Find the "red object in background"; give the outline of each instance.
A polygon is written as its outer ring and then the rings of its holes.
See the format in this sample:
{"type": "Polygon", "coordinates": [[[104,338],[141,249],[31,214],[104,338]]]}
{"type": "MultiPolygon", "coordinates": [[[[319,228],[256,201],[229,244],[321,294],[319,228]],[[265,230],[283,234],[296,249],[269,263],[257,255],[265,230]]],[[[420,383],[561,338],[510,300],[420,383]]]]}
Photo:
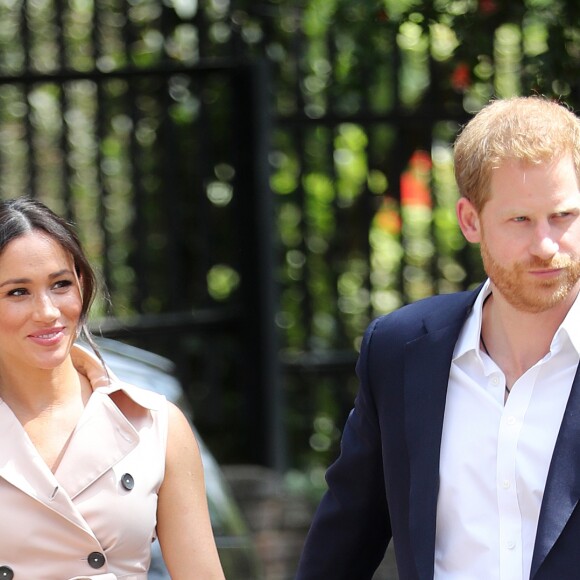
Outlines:
{"type": "Polygon", "coordinates": [[[375,220],[376,225],[381,229],[392,235],[397,235],[400,233],[402,222],[398,205],[395,199],[389,196],[385,196],[381,205],[376,215],[375,220]]]}
{"type": "Polygon", "coordinates": [[[402,222],[400,207],[423,207],[432,208],[431,187],[430,188],[432,161],[428,152],[421,150],[416,150],[409,160],[408,167],[402,174],[400,178],[400,205],[396,199],[389,195],[384,196],[382,203],[375,216],[375,222],[376,226],[389,234],[394,235],[400,234],[402,222]]]}
{"type": "Polygon", "coordinates": [[[408,169],[401,175],[400,181],[401,205],[412,206],[410,205],[431,207],[432,204],[430,184],[432,163],[429,155],[426,151],[416,150],[410,158],[408,169]]]}
{"type": "Polygon", "coordinates": [[[500,8],[495,0],[479,0],[479,11],[485,15],[489,15],[494,13],[500,8]]]}
{"type": "Polygon", "coordinates": [[[451,79],[451,84],[455,90],[464,90],[468,88],[471,84],[471,72],[469,66],[463,62],[459,62],[456,66],[452,74],[451,79]]]}
{"type": "Polygon", "coordinates": [[[377,21],[382,22],[388,22],[390,18],[389,17],[388,13],[385,8],[380,8],[382,9],[379,9],[376,15],[376,17],[377,21]]]}

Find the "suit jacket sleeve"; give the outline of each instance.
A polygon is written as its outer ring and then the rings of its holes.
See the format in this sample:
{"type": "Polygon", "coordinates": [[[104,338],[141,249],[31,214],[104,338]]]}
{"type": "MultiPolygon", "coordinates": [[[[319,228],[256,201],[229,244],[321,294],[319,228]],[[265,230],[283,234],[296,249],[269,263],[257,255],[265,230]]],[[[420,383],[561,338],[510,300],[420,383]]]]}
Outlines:
{"type": "Polygon", "coordinates": [[[377,321],[370,325],[365,334],[357,367],[360,384],[354,407],[349,416],[343,432],[339,458],[329,469],[326,476],[328,489],[317,510],[305,544],[298,570],[297,580],[344,579],[369,580],[384,556],[391,534],[384,480],[381,439],[376,404],[371,387],[371,377],[368,369],[370,345],[377,321]]]}

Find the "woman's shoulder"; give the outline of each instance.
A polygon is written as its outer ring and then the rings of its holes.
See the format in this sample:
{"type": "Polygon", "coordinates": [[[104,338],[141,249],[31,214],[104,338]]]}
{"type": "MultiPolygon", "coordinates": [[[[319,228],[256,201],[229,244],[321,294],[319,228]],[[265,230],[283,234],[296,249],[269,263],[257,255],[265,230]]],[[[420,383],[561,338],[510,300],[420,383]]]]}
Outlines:
{"type": "Polygon", "coordinates": [[[105,366],[103,362],[98,356],[83,345],[75,344],[71,352],[73,363],[77,371],[89,380],[94,394],[109,396],[117,401],[125,399],[146,410],[155,411],[165,410],[167,406],[167,401],[164,395],[136,385],[120,378],[109,368],[105,366]]]}

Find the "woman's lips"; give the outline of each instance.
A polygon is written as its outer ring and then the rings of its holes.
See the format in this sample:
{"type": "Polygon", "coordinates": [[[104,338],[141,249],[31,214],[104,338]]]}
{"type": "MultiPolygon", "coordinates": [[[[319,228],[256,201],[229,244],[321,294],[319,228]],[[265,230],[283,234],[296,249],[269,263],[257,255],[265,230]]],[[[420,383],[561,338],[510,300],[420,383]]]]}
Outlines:
{"type": "Polygon", "coordinates": [[[57,343],[61,340],[64,335],[64,327],[57,327],[59,328],[45,329],[29,334],[29,339],[30,339],[37,344],[50,346],[57,343]]]}

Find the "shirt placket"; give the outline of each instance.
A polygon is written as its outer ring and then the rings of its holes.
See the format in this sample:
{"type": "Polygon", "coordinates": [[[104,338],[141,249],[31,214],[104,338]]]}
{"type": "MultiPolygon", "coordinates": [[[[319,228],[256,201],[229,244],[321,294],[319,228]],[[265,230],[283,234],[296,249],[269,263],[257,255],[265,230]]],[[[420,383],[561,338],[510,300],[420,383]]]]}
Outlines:
{"type": "Polygon", "coordinates": [[[517,381],[507,401],[500,421],[498,435],[496,483],[499,519],[499,558],[500,580],[523,580],[522,565],[523,560],[522,543],[522,519],[517,490],[517,458],[518,444],[526,411],[528,407],[538,371],[534,368],[530,370],[517,381]]]}

